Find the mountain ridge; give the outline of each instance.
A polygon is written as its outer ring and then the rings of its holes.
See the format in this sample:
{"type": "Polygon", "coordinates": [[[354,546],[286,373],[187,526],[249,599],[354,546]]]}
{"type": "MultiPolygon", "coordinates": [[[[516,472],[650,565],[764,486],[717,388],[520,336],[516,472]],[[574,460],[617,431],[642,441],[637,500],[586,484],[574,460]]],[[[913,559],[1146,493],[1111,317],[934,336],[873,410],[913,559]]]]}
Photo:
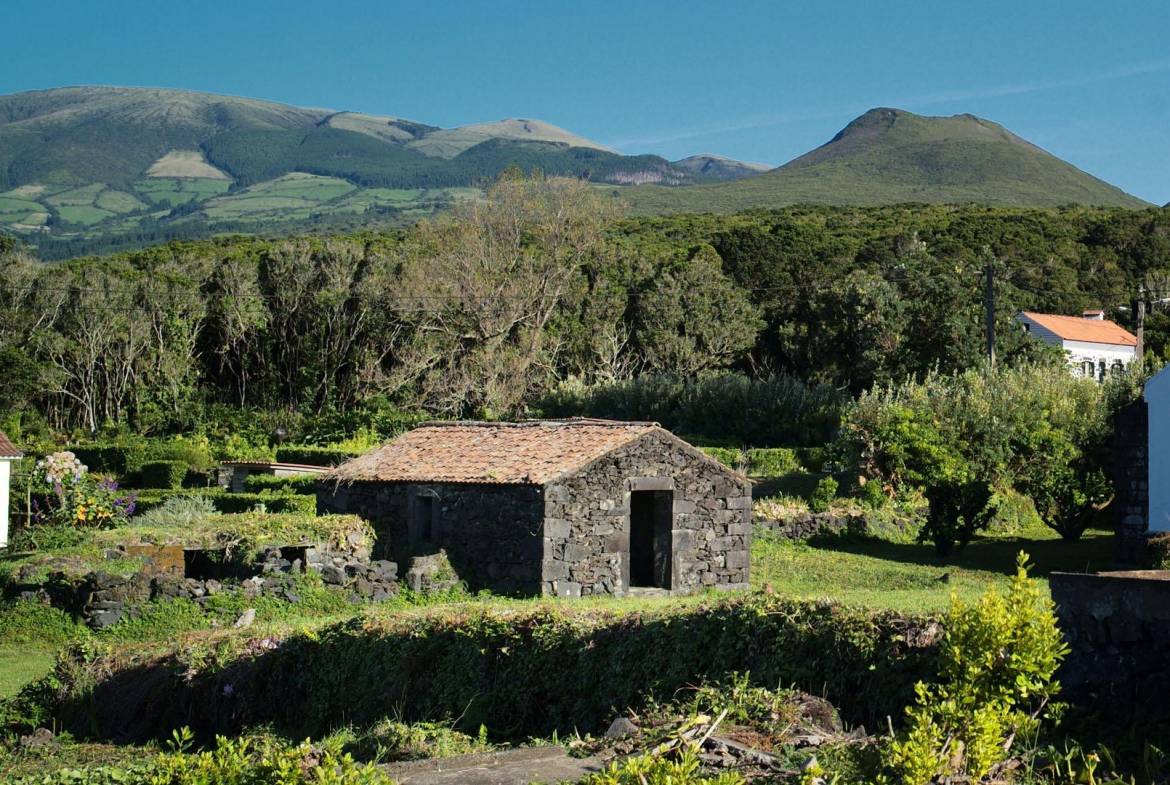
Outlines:
{"type": "Polygon", "coordinates": [[[925,116],[898,109],[875,107],[851,121],[826,143],[766,173],[738,181],[663,192],[650,186],[627,190],[623,195],[637,213],[694,211],[704,205],[716,205],[716,212],[760,207],[778,207],[801,203],[856,205],[890,204],[899,202],[958,203],[1040,207],[1073,204],[1138,208],[1149,204],[1073,166],[996,123],[967,113],[944,117],[925,116]]]}
{"type": "Polygon", "coordinates": [[[0,96],[0,231],[14,232],[41,246],[66,243],[87,248],[116,236],[140,244],[226,231],[250,233],[404,225],[481,193],[480,188],[510,167],[581,178],[608,187],[636,213],[721,212],[804,203],[869,205],[902,202],[967,202],[1015,206],[1078,204],[1137,208],[1147,204],[1059,159],[996,123],[968,114],[931,118],[894,108],[875,108],[852,120],[823,145],[776,168],[706,153],[671,161],[656,155],[626,155],[546,121],[519,117],[446,128],[394,115],[287,105],[267,100],[167,88],[75,86],[0,96]]]}

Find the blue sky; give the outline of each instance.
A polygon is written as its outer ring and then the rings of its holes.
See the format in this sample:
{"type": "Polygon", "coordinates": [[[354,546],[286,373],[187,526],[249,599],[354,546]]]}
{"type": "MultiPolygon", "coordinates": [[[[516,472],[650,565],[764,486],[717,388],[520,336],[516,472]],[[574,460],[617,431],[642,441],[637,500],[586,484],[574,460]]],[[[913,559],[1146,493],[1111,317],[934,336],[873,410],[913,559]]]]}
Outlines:
{"type": "Polygon", "coordinates": [[[160,2],[155,0],[5,0],[5,45],[0,59],[0,94],[78,83],[176,87],[272,99],[295,104],[391,114],[444,126],[515,116],[541,118],[629,153],[652,152],[672,158],[705,151],[778,165],[826,141],[853,117],[874,106],[893,106],[931,115],[970,112],[997,122],[1099,177],[1160,205],[1170,200],[1170,3],[1162,1],[939,0],[716,2],[516,2],[509,0],[414,2],[330,0],[160,2]]]}

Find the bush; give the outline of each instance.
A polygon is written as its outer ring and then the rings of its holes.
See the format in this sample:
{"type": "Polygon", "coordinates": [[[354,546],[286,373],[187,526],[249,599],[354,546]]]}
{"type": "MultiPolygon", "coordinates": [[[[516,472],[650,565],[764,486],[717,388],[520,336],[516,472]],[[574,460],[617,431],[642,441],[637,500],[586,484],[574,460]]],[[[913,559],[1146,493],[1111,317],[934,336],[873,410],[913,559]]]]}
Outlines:
{"type": "Polygon", "coordinates": [[[848,396],[830,385],[810,385],[794,377],[781,375],[760,381],[736,374],[728,373],[693,379],[653,375],[583,389],[564,386],[537,405],[542,415],[550,417],[585,416],[622,420],[655,421],[674,432],[740,444],[767,446],[822,444],[832,439],[840,423],[841,412],[848,396]]]}
{"type": "Polygon", "coordinates": [[[664,607],[642,613],[612,615],[545,605],[520,609],[468,605],[443,614],[366,616],[286,638],[259,657],[247,652],[192,663],[182,652],[144,664],[122,656],[92,661],[58,692],[57,727],[92,735],[117,734],[121,739],[156,738],[183,724],[192,724],[202,733],[238,733],[242,726],[265,724],[294,737],[321,735],[347,723],[366,727],[387,718],[408,722],[459,717],[458,727],[472,731],[487,723],[498,739],[524,739],[558,732],[604,730],[616,706],[639,706],[646,698],[667,699],[702,677],[713,678],[749,670],[756,685],[784,684],[825,695],[848,723],[874,725],[912,700],[914,682],[932,677],[936,654],[925,621],[817,602],[795,602],[760,593],[716,599],[688,607],[664,607]],[[127,677],[142,688],[126,693],[127,677]],[[227,678],[234,687],[230,696],[222,688],[227,678]]]}
{"type": "Polygon", "coordinates": [[[307,740],[295,746],[266,737],[230,739],[219,737],[213,749],[199,752],[189,752],[194,737],[185,729],[175,732],[170,751],[159,753],[146,760],[120,766],[104,765],[85,770],[67,769],[48,775],[39,774],[15,780],[12,785],[178,785],[208,785],[212,783],[245,783],[256,785],[393,785],[393,780],[371,764],[358,764],[335,743],[316,745],[307,740]]]}
{"type": "Polygon", "coordinates": [[[746,781],[741,773],[731,771],[709,776],[702,774],[697,750],[693,742],[684,745],[677,757],[672,759],[661,754],[649,753],[630,757],[612,763],[603,771],[589,776],[583,781],[584,785],[745,785],[746,781]]]}
{"type": "Polygon", "coordinates": [[[195,496],[171,496],[157,506],[150,508],[136,516],[133,520],[134,525],[164,527],[188,527],[207,518],[221,514],[212,500],[205,495],[195,496]]]}
{"type": "Polygon", "coordinates": [[[73,445],[69,449],[92,472],[115,475],[121,477],[138,470],[147,458],[146,447],[143,440],[126,442],[73,445]]]}
{"type": "Polygon", "coordinates": [[[1150,537],[1147,542],[1146,555],[1146,561],[1149,568],[1159,570],[1170,570],[1170,533],[1162,533],[1150,537]]]}
{"type": "Polygon", "coordinates": [[[277,448],[275,455],[276,461],[280,462],[329,467],[339,465],[362,453],[357,451],[311,445],[289,445],[277,448]]]}
{"type": "Polygon", "coordinates": [[[171,499],[187,497],[202,497],[208,499],[215,509],[222,513],[234,513],[249,512],[260,508],[269,513],[302,513],[312,515],[316,513],[316,501],[315,496],[293,493],[234,493],[218,489],[181,489],[169,491],[145,492],[138,495],[137,502],[140,514],[156,509],[171,499]]]}
{"type": "Polygon", "coordinates": [[[280,476],[254,473],[248,475],[244,483],[244,490],[251,493],[260,493],[266,491],[305,494],[315,494],[319,476],[315,474],[307,474],[288,476],[280,476]]]}
{"type": "Polygon", "coordinates": [[[809,498],[809,506],[811,511],[816,512],[823,512],[828,510],[832,502],[837,498],[838,486],[837,480],[830,476],[820,478],[809,498]]]}
{"type": "Polygon", "coordinates": [[[171,460],[160,460],[158,461],[149,461],[143,464],[140,470],[140,486],[144,488],[171,489],[176,489],[181,487],[188,471],[188,465],[185,461],[171,460]]]}
{"type": "Polygon", "coordinates": [[[746,456],[743,451],[735,448],[717,447],[703,447],[701,449],[704,453],[717,460],[727,467],[737,471],[744,471],[747,467],[746,456]]]}
{"type": "Polygon", "coordinates": [[[945,636],[941,644],[938,682],[916,684],[916,702],[907,709],[908,728],[883,749],[884,781],[912,785],[924,785],[945,777],[978,782],[1007,756],[1015,739],[1033,737],[1040,720],[1054,712],[1049,702],[1060,691],[1055,672],[1067,651],[1058,628],[1052,603],[1041,583],[1028,577],[1026,554],[1019,554],[1016,574],[1005,594],[993,589],[971,606],[955,598],[944,624],[945,636]]]}
{"type": "Polygon", "coordinates": [[[876,480],[870,480],[859,486],[859,495],[862,502],[867,506],[873,509],[882,509],[890,501],[880,482],[876,480]]]}
{"type": "Polygon", "coordinates": [[[69,450],[48,455],[36,464],[30,486],[33,520],[36,524],[69,527],[92,527],[109,528],[123,523],[135,510],[135,497],[119,492],[117,482],[91,474],[69,450]]]}
{"type": "Polygon", "coordinates": [[[779,448],[751,448],[747,452],[748,473],[754,476],[764,476],[773,477],[796,471],[802,468],[795,449],[778,447],[779,448]]]}

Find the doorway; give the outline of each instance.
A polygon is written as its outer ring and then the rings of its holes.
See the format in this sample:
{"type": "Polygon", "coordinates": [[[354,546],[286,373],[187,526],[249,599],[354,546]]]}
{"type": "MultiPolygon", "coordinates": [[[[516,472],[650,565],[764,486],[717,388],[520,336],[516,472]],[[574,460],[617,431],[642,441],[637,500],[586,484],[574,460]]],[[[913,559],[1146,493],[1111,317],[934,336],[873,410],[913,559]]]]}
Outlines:
{"type": "Polygon", "coordinates": [[[630,570],[629,574],[630,586],[666,589],[671,589],[673,492],[669,490],[652,490],[648,491],[632,491],[630,495],[630,570]]]}

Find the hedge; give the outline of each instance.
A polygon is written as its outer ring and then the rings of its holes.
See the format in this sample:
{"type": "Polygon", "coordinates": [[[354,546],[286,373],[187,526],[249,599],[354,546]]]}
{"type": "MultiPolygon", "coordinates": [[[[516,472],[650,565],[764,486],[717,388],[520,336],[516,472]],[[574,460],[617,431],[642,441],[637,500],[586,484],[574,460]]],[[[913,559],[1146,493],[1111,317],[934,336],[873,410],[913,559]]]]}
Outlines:
{"type": "Polygon", "coordinates": [[[316,511],[316,497],[298,493],[232,493],[219,488],[146,491],[137,494],[136,509],[138,514],[162,505],[167,499],[177,496],[202,496],[208,498],[220,513],[237,513],[250,512],[262,503],[267,511],[273,513],[300,513],[314,515],[316,511]]]}
{"type": "Polygon", "coordinates": [[[765,476],[770,477],[779,476],[800,469],[802,465],[797,449],[789,448],[753,448],[745,450],[725,447],[702,447],[703,451],[731,468],[743,471],[752,476],[765,476]]]}
{"type": "Polygon", "coordinates": [[[293,463],[317,466],[335,466],[345,462],[362,453],[357,451],[311,445],[289,445],[276,448],[276,462],[293,463]]]}
{"type": "Polygon", "coordinates": [[[365,726],[391,716],[408,722],[454,720],[462,728],[488,727],[495,738],[520,740],[560,733],[603,731],[612,718],[651,699],[669,700],[689,685],[748,671],[756,684],[792,686],[830,699],[848,724],[880,727],[913,699],[915,681],[934,677],[938,627],[925,620],[819,602],[793,602],[761,593],[715,600],[704,604],[619,614],[539,604],[523,610],[485,606],[381,617],[366,615],[309,633],[296,634],[263,649],[243,644],[241,653],[193,661],[184,655],[83,659],[57,670],[66,680],[52,711],[59,726],[80,736],[126,740],[163,739],[175,728],[188,724],[207,738],[216,733],[235,735],[249,727],[270,726],[291,737],[320,736],[350,724],[365,726]]]}
{"type": "Polygon", "coordinates": [[[259,493],[265,491],[283,492],[301,494],[315,494],[319,476],[315,474],[307,474],[291,476],[280,476],[265,474],[249,474],[244,481],[244,490],[251,493],[259,493]]]}
{"type": "Polygon", "coordinates": [[[140,486],[144,488],[177,489],[181,487],[188,471],[188,465],[185,461],[166,460],[145,462],[140,469],[140,486]]]}
{"type": "Polygon", "coordinates": [[[72,445],[68,447],[90,471],[105,474],[113,474],[123,478],[138,473],[147,462],[169,461],[183,462],[188,469],[203,470],[213,465],[213,459],[207,444],[201,440],[178,437],[171,439],[140,439],[115,442],[72,445]]]}

